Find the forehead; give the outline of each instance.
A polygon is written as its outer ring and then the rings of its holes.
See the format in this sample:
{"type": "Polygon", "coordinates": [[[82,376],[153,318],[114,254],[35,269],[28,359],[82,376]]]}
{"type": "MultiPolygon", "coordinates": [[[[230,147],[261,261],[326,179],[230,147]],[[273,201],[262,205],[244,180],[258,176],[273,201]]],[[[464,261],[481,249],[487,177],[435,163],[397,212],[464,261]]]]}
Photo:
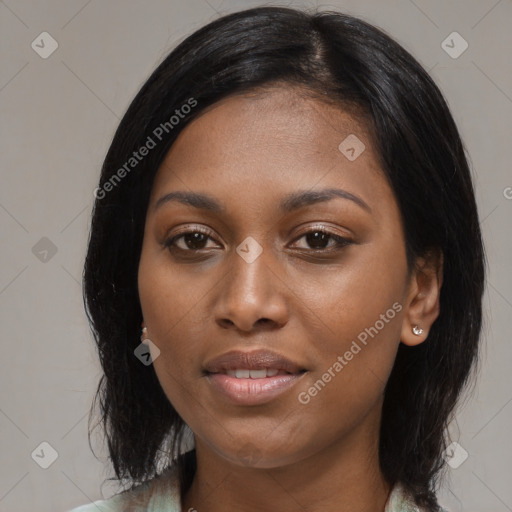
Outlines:
{"type": "Polygon", "coordinates": [[[158,171],[153,184],[152,203],[157,199],[157,195],[177,188],[207,191],[220,197],[228,190],[239,190],[241,194],[250,190],[255,197],[259,191],[277,193],[296,188],[305,189],[326,186],[340,186],[365,196],[390,194],[386,179],[380,169],[372,140],[364,123],[339,106],[332,105],[306,94],[299,89],[290,86],[231,96],[220,101],[204,110],[201,115],[185,127],[171,148],[158,171]],[[352,147],[356,153],[357,159],[347,158],[353,156],[352,147]]]}

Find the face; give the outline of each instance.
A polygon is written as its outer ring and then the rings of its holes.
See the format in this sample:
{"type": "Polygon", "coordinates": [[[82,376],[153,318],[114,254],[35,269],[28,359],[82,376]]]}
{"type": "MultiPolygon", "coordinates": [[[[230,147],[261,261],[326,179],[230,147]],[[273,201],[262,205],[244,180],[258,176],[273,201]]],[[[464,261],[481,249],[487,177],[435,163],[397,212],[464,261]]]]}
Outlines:
{"type": "Polygon", "coordinates": [[[147,214],[138,278],[139,295],[148,337],[161,351],[153,364],[160,383],[170,402],[195,434],[196,443],[225,460],[240,465],[250,463],[258,467],[276,467],[298,461],[348,440],[361,431],[377,433],[383,394],[399,344],[409,285],[404,240],[399,209],[378,163],[377,155],[365,127],[344,111],[303,95],[288,85],[256,95],[233,96],[214,105],[186,127],[171,148],[155,178],[147,214]],[[225,358],[224,365],[208,364],[232,350],[242,352],[225,358]],[[359,140],[352,138],[339,149],[340,143],[353,133],[359,140]],[[229,366],[242,370],[238,374],[228,373],[229,366]]]}

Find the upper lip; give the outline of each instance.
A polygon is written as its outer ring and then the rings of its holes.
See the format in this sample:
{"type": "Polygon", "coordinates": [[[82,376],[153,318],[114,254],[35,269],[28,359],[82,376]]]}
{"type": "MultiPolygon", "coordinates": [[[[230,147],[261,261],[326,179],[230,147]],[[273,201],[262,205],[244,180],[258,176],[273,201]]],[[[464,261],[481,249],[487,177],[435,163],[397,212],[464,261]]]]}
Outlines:
{"type": "Polygon", "coordinates": [[[305,370],[301,366],[282,355],[273,351],[262,349],[247,352],[238,350],[233,350],[225,353],[207,362],[204,369],[208,373],[219,373],[229,370],[244,369],[255,370],[267,368],[272,369],[283,370],[290,373],[299,373],[305,370]]]}

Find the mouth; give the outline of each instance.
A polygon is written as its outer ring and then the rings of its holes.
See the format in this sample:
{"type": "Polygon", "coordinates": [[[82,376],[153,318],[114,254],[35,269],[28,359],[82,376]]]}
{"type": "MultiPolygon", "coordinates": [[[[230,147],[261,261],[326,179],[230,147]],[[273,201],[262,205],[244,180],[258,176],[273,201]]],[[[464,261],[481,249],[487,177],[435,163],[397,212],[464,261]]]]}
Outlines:
{"type": "Polygon", "coordinates": [[[222,399],[233,405],[260,405],[270,401],[292,388],[309,370],[285,357],[272,351],[261,350],[251,352],[233,351],[224,354],[208,362],[203,370],[216,399],[222,399]]]}
{"type": "Polygon", "coordinates": [[[237,350],[233,350],[223,354],[207,362],[203,369],[205,374],[227,374],[233,377],[240,378],[250,378],[254,379],[272,377],[277,375],[292,374],[298,374],[306,371],[306,368],[283,355],[269,350],[260,349],[248,352],[237,350]]]}

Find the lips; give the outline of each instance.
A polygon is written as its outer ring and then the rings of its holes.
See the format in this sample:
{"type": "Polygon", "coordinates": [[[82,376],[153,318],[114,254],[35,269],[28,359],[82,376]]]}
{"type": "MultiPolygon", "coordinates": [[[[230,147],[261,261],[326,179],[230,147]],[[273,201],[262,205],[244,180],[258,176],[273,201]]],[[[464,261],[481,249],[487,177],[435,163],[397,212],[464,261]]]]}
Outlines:
{"type": "Polygon", "coordinates": [[[306,376],[307,370],[297,363],[279,353],[267,350],[261,349],[248,352],[235,350],[225,353],[207,362],[204,368],[204,373],[214,400],[218,400],[236,406],[261,406],[274,400],[288,392],[294,387],[306,376]]]}
{"type": "Polygon", "coordinates": [[[228,374],[234,376],[233,372],[237,372],[241,378],[260,378],[263,376],[262,371],[265,370],[268,375],[300,374],[307,370],[300,365],[276,352],[262,349],[248,352],[233,350],[223,354],[207,362],[203,370],[208,374],[228,374]]]}

